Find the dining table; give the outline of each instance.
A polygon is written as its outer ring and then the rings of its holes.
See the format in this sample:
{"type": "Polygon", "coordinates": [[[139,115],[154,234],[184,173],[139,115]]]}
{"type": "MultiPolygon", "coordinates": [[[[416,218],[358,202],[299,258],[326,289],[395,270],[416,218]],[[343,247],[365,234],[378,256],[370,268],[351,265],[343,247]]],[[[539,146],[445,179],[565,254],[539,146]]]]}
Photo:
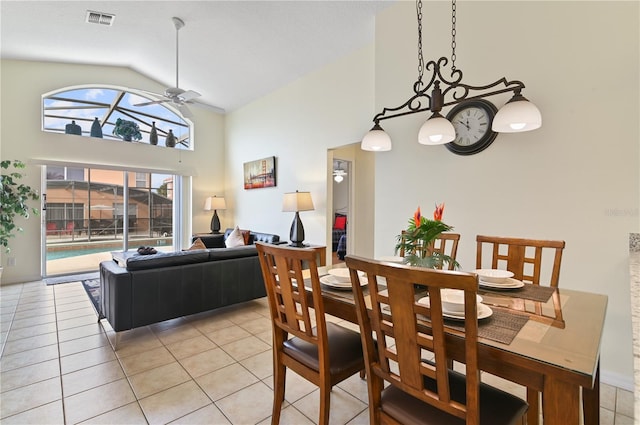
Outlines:
{"type": "MultiPolygon", "coordinates": [[[[478,319],[478,359],[480,371],[492,374],[542,393],[542,408],[545,425],[576,425],[580,423],[581,393],[584,425],[599,425],[599,372],[600,348],[607,305],[607,296],[578,290],[553,288],[538,285],[526,284],[521,287],[507,290],[479,287],[478,293],[482,298],[482,303],[489,308],[491,313],[478,319]]],[[[349,286],[328,285],[329,281],[323,279],[328,269],[322,266],[319,270],[325,313],[358,324],[353,293],[349,286]]],[[[447,350],[454,361],[464,363],[464,329],[459,320],[447,320],[447,350]]],[[[529,425],[538,423],[538,411],[528,417],[529,425]]],[[[369,282],[364,288],[365,302],[371,306],[367,288],[369,282]]],[[[416,300],[424,295],[416,288],[416,300]]],[[[428,320],[423,320],[420,325],[429,328],[428,320]]],[[[383,281],[378,281],[377,285],[384,285],[383,281]]]]}

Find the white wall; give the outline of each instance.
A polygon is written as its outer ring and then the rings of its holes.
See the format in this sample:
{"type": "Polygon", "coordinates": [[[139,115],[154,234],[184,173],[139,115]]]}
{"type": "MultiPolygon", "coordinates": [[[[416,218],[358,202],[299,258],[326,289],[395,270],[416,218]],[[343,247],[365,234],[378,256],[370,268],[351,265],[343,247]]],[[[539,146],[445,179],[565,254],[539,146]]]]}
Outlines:
{"type": "MultiPolygon", "coordinates": [[[[333,211],[327,212],[327,183],[330,179],[328,172],[327,153],[328,149],[358,142],[368,129],[373,109],[373,46],[369,46],[348,57],[309,75],[239,110],[227,115],[227,158],[226,183],[229,209],[221,219],[224,227],[232,227],[237,224],[242,228],[279,234],[283,240],[288,240],[293,213],[282,213],[282,194],[296,190],[311,192],[315,210],[299,213],[304,225],[307,243],[326,244],[328,220],[333,211]],[[276,156],[277,186],[273,188],[243,190],[242,163],[272,155],[276,156]]],[[[373,242],[371,232],[363,232],[363,242],[371,255],[373,242]]],[[[363,199],[363,205],[372,205],[372,199],[363,199]]],[[[369,167],[362,159],[363,169],[369,167]]]]}
{"type": "MultiPolygon", "coordinates": [[[[35,188],[40,188],[40,168],[38,164],[54,161],[84,164],[96,166],[138,168],[193,176],[193,231],[208,231],[211,214],[202,210],[206,196],[213,193],[224,194],[224,117],[206,110],[193,107],[195,128],[193,143],[196,151],[187,151],[134,143],[127,143],[62,134],[45,133],[41,131],[42,115],[41,95],[63,87],[87,84],[102,84],[135,88],[159,92],[164,89],[161,85],[129,69],[116,67],[103,67],[67,64],[2,60],[1,65],[1,132],[0,159],[20,159],[28,163],[26,183],[35,188]]],[[[7,254],[0,253],[4,270],[2,277],[2,284],[40,279],[40,217],[27,220],[20,219],[20,225],[26,230],[10,240],[11,256],[16,258],[16,267],[7,267],[7,254]]],[[[183,215],[191,217],[191,196],[186,194],[183,215]]],[[[188,236],[191,231],[188,220],[184,231],[188,236]]]]}
{"type": "MultiPolygon", "coordinates": [[[[536,103],[543,113],[543,127],[537,131],[519,134],[501,134],[486,151],[467,157],[453,155],[443,146],[430,147],[417,144],[418,129],[427,116],[395,118],[381,123],[393,139],[393,151],[376,154],[375,212],[375,255],[392,255],[395,238],[419,204],[424,214],[431,214],[434,203],[445,202],[444,220],[462,234],[458,256],[463,269],[475,269],[475,235],[480,234],[566,240],[561,273],[561,287],[607,294],[609,301],[602,348],[602,380],[632,388],[632,350],[628,256],[628,234],[639,230],[639,80],[639,2],[457,2],[457,67],[464,73],[463,83],[482,86],[503,77],[525,82],[524,96],[536,103]]],[[[379,14],[376,27],[376,110],[399,105],[408,99],[417,76],[415,3],[403,2],[379,14]]],[[[445,2],[424,2],[424,54],[426,60],[450,55],[450,5],[445,2]]],[[[506,98],[490,99],[500,108],[506,98]]]]}

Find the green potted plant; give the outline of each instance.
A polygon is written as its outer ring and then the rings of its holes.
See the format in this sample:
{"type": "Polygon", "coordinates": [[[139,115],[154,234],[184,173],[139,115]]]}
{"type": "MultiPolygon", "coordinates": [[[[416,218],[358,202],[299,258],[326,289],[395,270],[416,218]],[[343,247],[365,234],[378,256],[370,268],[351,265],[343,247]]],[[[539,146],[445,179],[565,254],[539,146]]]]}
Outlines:
{"type": "Polygon", "coordinates": [[[112,134],[122,137],[124,141],[141,140],[142,136],[138,124],[132,121],[125,120],[118,118],[114,127],[112,134]]]}
{"type": "Polygon", "coordinates": [[[442,222],[442,217],[444,209],[444,203],[436,205],[433,221],[421,215],[420,206],[416,211],[413,218],[409,220],[407,229],[397,236],[397,242],[395,250],[396,254],[400,251],[405,252],[404,263],[420,267],[433,268],[440,267],[444,264],[454,263],[455,267],[459,268],[459,263],[447,255],[442,255],[432,250],[435,239],[443,232],[451,231],[454,228],[442,222]]]}
{"type": "Polygon", "coordinates": [[[28,219],[31,213],[38,215],[40,211],[35,207],[30,207],[27,202],[31,200],[35,201],[39,199],[38,191],[20,182],[23,176],[19,170],[25,168],[25,164],[21,161],[17,160],[2,160],[0,164],[2,171],[0,182],[0,244],[8,254],[10,251],[9,242],[9,238],[14,237],[16,232],[24,230],[20,227],[17,227],[14,222],[17,215],[28,219]]]}

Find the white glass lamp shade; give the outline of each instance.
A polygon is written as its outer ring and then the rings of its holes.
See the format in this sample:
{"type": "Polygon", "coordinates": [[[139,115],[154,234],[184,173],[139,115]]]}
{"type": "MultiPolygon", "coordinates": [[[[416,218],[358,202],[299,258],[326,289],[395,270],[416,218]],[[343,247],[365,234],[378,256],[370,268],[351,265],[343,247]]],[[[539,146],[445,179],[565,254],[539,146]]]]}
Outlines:
{"type": "Polygon", "coordinates": [[[222,197],[212,196],[214,197],[209,197],[205,200],[204,211],[219,210],[225,210],[226,208],[226,203],[224,198],[222,197]]]}
{"type": "Polygon", "coordinates": [[[541,127],[542,120],[540,110],[534,104],[530,102],[520,94],[515,94],[512,99],[499,109],[492,122],[492,130],[496,132],[502,132],[507,133],[531,131],[541,127]]]}
{"type": "Polygon", "coordinates": [[[288,212],[309,211],[314,210],[314,207],[310,192],[301,192],[297,191],[295,192],[285,193],[283,199],[283,203],[282,212],[288,212]]]}
{"type": "Polygon", "coordinates": [[[440,114],[436,112],[421,126],[418,136],[418,143],[425,145],[437,145],[449,143],[455,139],[455,129],[450,121],[440,115],[440,114]]]}
{"type": "Polygon", "coordinates": [[[391,140],[389,136],[382,128],[377,122],[372,129],[366,134],[362,140],[361,145],[361,149],[367,151],[373,151],[378,152],[387,151],[391,150],[392,145],[391,140]]]}
{"type": "Polygon", "coordinates": [[[338,183],[341,183],[344,179],[344,177],[340,174],[336,174],[334,177],[334,181],[338,183]]]}

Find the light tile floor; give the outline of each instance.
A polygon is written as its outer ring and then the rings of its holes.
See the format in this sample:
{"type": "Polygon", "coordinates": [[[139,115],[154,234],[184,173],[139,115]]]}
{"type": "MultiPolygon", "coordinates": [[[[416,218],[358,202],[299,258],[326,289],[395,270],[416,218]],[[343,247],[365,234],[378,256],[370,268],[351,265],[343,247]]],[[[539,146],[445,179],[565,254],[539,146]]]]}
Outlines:
{"type": "MultiPolygon", "coordinates": [[[[271,327],[265,298],[223,309],[169,321],[123,333],[115,352],[108,339],[115,340],[107,322],[100,323],[80,282],[47,286],[41,281],[0,287],[0,342],[3,346],[0,361],[0,423],[5,424],[270,424],[272,399],[271,327]]],[[[355,376],[334,387],[331,398],[331,424],[368,424],[366,382],[355,376]]],[[[317,421],[319,397],[317,388],[292,372],[287,377],[286,403],[281,416],[281,424],[312,424],[317,421]]],[[[601,424],[633,424],[633,393],[603,384],[601,388],[601,424]]],[[[490,376],[482,378],[524,398],[523,387],[490,376]]]]}

